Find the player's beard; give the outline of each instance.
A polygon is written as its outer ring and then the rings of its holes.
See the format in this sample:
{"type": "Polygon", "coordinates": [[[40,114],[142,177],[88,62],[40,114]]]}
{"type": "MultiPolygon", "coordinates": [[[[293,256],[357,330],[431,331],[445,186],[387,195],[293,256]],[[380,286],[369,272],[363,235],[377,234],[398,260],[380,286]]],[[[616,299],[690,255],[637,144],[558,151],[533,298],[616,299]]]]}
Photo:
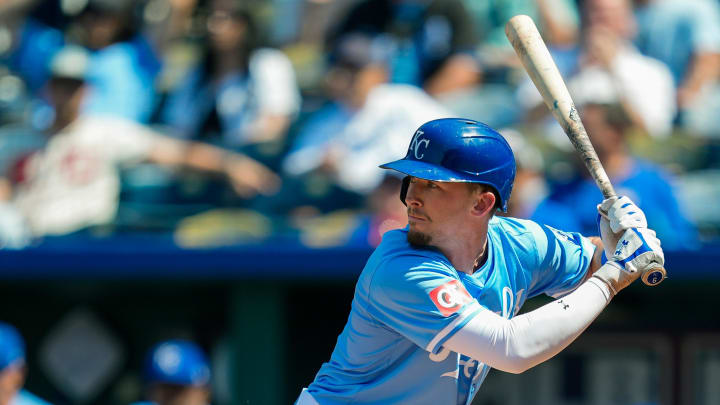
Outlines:
{"type": "Polygon", "coordinates": [[[407,240],[412,246],[417,247],[425,247],[430,245],[432,239],[430,235],[417,231],[410,229],[407,234],[407,240]]]}
{"type": "Polygon", "coordinates": [[[421,213],[417,212],[417,210],[412,207],[408,207],[407,211],[408,215],[409,229],[407,235],[407,240],[412,246],[417,247],[425,247],[430,245],[432,238],[429,234],[421,232],[413,228],[412,221],[410,220],[410,216],[415,216],[423,218],[427,221],[431,221],[429,217],[421,213]]]}

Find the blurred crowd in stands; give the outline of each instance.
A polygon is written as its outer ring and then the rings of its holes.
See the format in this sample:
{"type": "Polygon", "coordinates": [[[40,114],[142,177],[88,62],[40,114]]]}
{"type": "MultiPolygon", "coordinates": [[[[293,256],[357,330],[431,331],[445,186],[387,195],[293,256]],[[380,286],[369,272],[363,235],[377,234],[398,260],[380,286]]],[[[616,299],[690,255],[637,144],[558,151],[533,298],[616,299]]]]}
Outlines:
{"type": "Polygon", "coordinates": [[[405,210],[398,197],[400,179],[376,166],[403,156],[414,129],[434,118],[457,116],[480,120],[500,130],[512,144],[519,168],[508,215],[534,219],[564,230],[595,234],[596,205],[602,198],[523,70],[504,34],[504,23],[515,14],[528,14],[536,21],[570,89],[594,145],[618,191],[641,205],[667,249],[691,249],[720,237],[720,4],[714,0],[135,0],[11,0],[0,3],[0,248],[23,248],[63,237],[101,237],[137,232],[171,232],[179,245],[190,247],[224,246],[286,236],[313,247],[343,244],[376,245],[384,231],[406,225],[405,210]]]}

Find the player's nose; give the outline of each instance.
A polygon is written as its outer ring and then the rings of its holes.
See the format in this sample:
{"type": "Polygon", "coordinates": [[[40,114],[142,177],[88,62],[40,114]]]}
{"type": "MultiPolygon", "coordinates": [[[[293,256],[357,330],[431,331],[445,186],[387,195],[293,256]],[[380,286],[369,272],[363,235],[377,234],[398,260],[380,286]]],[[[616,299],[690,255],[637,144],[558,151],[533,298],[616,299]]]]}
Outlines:
{"type": "Polygon", "coordinates": [[[411,182],[408,187],[406,196],[405,201],[409,208],[411,206],[418,207],[422,206],[422,201],[419,195],[419,188],[421,188],[417,186],[417,183],[411,182]]]}

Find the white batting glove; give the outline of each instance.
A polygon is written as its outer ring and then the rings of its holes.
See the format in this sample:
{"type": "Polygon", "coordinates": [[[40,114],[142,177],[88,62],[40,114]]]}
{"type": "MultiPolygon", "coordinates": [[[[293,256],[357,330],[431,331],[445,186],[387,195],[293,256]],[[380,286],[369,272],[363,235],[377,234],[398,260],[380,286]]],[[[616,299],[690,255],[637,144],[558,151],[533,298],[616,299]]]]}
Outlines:
{"type": "Polygon", "coordinates": [[[608,258],[612,257],[614,250],[624,231],[631,228],[647,228],[647,222],[644,213],[625,195],[620,197],[612,197],[604,200],[597,208],[599,214],[597,219],[599,232],[604,245],[606,257],[608,258]]]}
{"type": "MultiPolygon", "coordinates": [[[[607,254],[609,261],[596,271],[593,276],[603,280],[610,288],[613,295],[629,285],[647,271],[664,266],[664,254],[660,246],[660,241],[656,237],[654,231],[646,228],[630,228],[623,233],[611,255],[607,254]]],[[[603,218],[600,224],[607,221],[603,218]]]]}
{"type": "Polygon", "coordinates": [[[630,272],[639,272],[643,273],[652,269],[664,266],[664,254],[662,249],[660,240],[656,237],[655,231],[645,228],[633,228],[626,230],[617,244],[614,252],[609,261],[615,263],[630,272]]]}
{"type": "Polygon", "coordinates": [[[610,227],[614,234],[632,228],[647,228],[647,221],[645,215],[641,209],[636,205],[625,195],[620,197],[614,197],[604,200],[597,208],[600,215],[606,218],[609,222],[610,227]]]}

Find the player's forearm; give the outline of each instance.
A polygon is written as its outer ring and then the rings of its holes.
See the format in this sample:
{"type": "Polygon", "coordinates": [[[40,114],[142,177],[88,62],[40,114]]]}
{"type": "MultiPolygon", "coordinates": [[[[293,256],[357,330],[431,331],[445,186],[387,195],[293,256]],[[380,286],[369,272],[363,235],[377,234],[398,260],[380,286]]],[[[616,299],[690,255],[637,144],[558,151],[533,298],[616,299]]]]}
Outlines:
{"type": "Polygon", "coordinates": [[[609,290],[599,281],[593,278],[568,295],[533,311],[508,320],[486,310],[476,316],[446,342],[445,346],[453,351],[464,354],[500,370],[513,373],[520,373],[551,358],[565,348],[581,334],[600,313],[610,301],[611,297],[609,290]]]}
{"type": "Polygon", "coordinates": [[[223,149],[207,144],[196,142],[189,142],[158,135],[156,139],[155,148],[151,151],[150,158],[151,161],[159,164],[168,165],[184,166],[200,170],[212,172],[223,172],[223,163],[229,153],[223,149]]]}

